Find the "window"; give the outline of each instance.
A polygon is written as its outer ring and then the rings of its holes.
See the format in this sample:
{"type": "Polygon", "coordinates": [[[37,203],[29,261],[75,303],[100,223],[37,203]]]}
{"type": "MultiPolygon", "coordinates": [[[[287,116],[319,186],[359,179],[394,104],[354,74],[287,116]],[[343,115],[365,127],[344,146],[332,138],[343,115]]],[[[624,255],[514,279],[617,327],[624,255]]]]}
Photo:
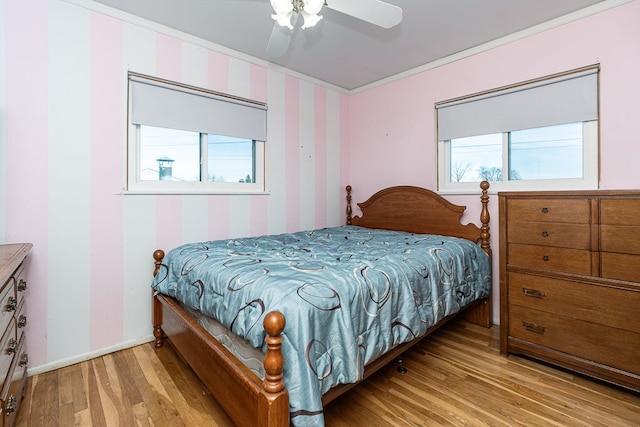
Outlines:
{"type": "Polygon", "coordinates": [[[127,189],[132,192],[173,193],[261,193],[265,191],[265,170],[266,105],[251,101],[229,97],[201,89],[138,75],[129,74],[129,125],[128,172],[127,189]]]}
{"type": "Polygon", "coordinates": [[[516,85],[436,104],[438,132],[438,186],[440,191],[463,191],[476,190],[478,181],[489,180],[494,190],[597,189],[598,169],[598,132],[597,67],[593,66],[516,85]]]}

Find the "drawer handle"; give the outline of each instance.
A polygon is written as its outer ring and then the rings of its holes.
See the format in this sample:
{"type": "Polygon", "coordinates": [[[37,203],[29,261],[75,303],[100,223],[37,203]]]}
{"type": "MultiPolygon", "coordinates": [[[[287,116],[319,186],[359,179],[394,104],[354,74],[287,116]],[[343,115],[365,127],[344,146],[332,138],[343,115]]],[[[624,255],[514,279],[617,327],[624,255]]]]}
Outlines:
{"type": "Polygon", "coordinates": [[[21,279],[20,279],[18,284],[17,289],[20,292],[22,292],[26,290],[27,288],[27,283],[25,280],[21,279]]]}
{"type": "Polygon", "coordinates": [[[542,258],[543,262],[544,260],[545,262],[550,260],[550,257],[547,255],[543,255],[542,258]]]}
{"type": "Polygon", "coordinates": [[[523,322],[523,327],[528,331],[539,334],[544,334],[544,333],[546,329],[545,327],[526,322],[523,322]]]}
{"type": "Polygon", "coordinates": [[[16,339],[12,338],[9,340],[9,344],[7,348],[7,354],[14,354],[16,351],[18,346],[18,342],[16,339]]]}
{"type": "Polygon", "coordinates": [[[549,208],[548,207],[544,207],[541,209],[542,213],[546,213],[545,214],[549,212],[549,208]]]}
{"type": "Polygon", "coordinates": [[[15,311],[17,307],[17,300],[13,297],[9,297],[8,300],[8,302],[6,306],[6,311],[15,311]]]}
{"type": "Polygon", "coordinates": [[[18,321],[18,328],[21,328],[26,327],[27,323],[27,317],[24,315],[20,315],[18,321]]]}
{"type": "Polygon", "coordinates": [[[535,289],[523,288],[522,287],[523,294],[528,297],[539,298],[543,298],[546,296],[544,292],[535,289]]]}
{"type": "Polygon", "coordinates": [[[28,355],[27,353],[23,353],[20,359],[19,366],[23,367],[27,365],[28,363],[28,355]]]}
{"type": "Polygon", "coordinates": [[[545,238],[549,236],[549,233],[546,231],[544,231],[541,233],[542,237],[546,237],[545,238]]]}
{"type": "Polygon", "coordinates": [[[5,411],[6,411],[7,416],[16,411],[17,409],[17,400],[15,396],[11,395],[7,400],[5,411]]]}

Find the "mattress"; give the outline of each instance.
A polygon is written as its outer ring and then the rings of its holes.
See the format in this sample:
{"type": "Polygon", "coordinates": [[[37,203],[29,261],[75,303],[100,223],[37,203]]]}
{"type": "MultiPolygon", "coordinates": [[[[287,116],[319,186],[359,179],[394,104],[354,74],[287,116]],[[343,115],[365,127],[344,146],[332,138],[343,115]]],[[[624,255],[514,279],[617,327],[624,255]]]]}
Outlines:
{"type": "Polygon", "coordinates": [[[184,304],[180,304],[192,318],[193,318],[210,334],[256,375],[263,381],[265,377],[265,373],[263,364],[264,354],[261,348],[256,348],[250,345],[246,340],[230,331],[229,329],[213,318],[204,314],[198,310],[192,308],[184,304]]]}

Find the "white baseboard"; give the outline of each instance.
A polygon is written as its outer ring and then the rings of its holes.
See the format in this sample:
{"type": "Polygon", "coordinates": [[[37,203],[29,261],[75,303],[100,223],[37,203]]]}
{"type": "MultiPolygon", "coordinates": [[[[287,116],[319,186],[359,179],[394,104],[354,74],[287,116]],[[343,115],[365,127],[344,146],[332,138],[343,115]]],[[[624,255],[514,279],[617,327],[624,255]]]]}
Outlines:
{"type": "Polygon", "coordinates": [[[153,335],[149,335],[137,339],[121,343],[115,346],[109,347],[64,359],[59,360],[42,365],[28,368],[27,373],[28,376],[35,375],[69,366],[88,360],[106,355],[114,352],[151,342],[155,339],[153,335]]]}

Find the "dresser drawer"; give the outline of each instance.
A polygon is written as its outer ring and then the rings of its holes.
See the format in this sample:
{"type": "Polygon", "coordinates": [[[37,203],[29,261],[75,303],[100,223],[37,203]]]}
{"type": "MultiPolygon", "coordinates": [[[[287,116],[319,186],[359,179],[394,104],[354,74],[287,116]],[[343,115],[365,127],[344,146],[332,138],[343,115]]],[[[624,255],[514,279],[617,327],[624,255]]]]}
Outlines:
{"type": "Polygon", "coordinates": [[[0,390],[4,390],[5,388],[9,370],[15,355],[18,350],[18,344],[16,332],[16,326],[14,322],[10,322],[9,327],[4,332],[0,340],[0,373],[2,376],[0,379],[2,386],[0,390]]]}
{"type": "Polygon", "coordinates": [[[589,224],[591,218],[590,199],[578,199],[530,198],[528,199],[510,199],[507,201],[508,215],[508,220],[543,222],[578,223],[589,224]]]}
{"type": "Polygon", "coordinates": [[[15,319],[17,328],[17,334],[20,335],[25,329],[27,325],[26,306],[24,299],[20,304],[16,313],[15,319]]]}
{"type": "Polygon", "coordinates": [[[575,282],[567,280],[510,272],[508,276],[508,291],[510,304],[561,315],[565,317],[596,323],[640,333],[640,317],[636,312],[640,304],[640,286],[637,291],[620,288],[575,282]]]}
{"type": "Polygon", "coordinates": [[[636,282],[640,282],[640,255],[632,255],[615,253],[603,252],[601,255],[601,276],[606,278],[636,282]]]}
{"type": "Polygon", "coordinates": [[[516,338],[591,361],[640,375],[640,333],[632,332],[541,311],[514,305],[509,307],[509,335],[516,338]]]}
{"type": "Polygon", "coordinates": [[[13,281],[9,281],[0,291],[0,335],[4,332],[9,324],[17,308],[17,302],[15,298],[15,294],[13,281]]]}
{"type": "Polygon", "coordinates": [[[600,212],[601,210],[601,224],[619,225],[640,226],[640,199],[603,199],[601,202],[600,212]]]}
{"type": "Polygon", "coordinates": [[[537,245],[552,246],[589,250],[591,247],[591,226],[587,224],[555,223],[549,222],[537,222],[509,221],[507,227],[508,242],[537,245]]]}
{"type": "Polygon", "coordinates": [[[517,266],[526,268],[550,270],[578,274],[587,275],[591,274],[591,252],[586,250],[519,244],[509,244],[508,261],[509,266],[517,266]]]}
{"type": "Polygon", "coordinates": [[[602,251],[632,254],[640,254],[640,226],[605,225],[600,226],[600,243],[602,251]]]}
{"type": "Polygon", "coordinates": [[[21,265],[16,271],[14,275],[16,295],[18,306],[22,301],[26,293],[27,287],[27,281],[26,283],[24,264],[21,265]]]}
{"type": "Polygon", "coordinates": [[[18,347],[17,355],[13,360],[7,378],[8,384],[3,389],[3,393],[0,397],[0,403],[2,406],[2,413],[5,414],[4,425],[11,426],[15,421],[18,409],[25,391],[27,375],[26,337],[22,333],[18,347]]]}

